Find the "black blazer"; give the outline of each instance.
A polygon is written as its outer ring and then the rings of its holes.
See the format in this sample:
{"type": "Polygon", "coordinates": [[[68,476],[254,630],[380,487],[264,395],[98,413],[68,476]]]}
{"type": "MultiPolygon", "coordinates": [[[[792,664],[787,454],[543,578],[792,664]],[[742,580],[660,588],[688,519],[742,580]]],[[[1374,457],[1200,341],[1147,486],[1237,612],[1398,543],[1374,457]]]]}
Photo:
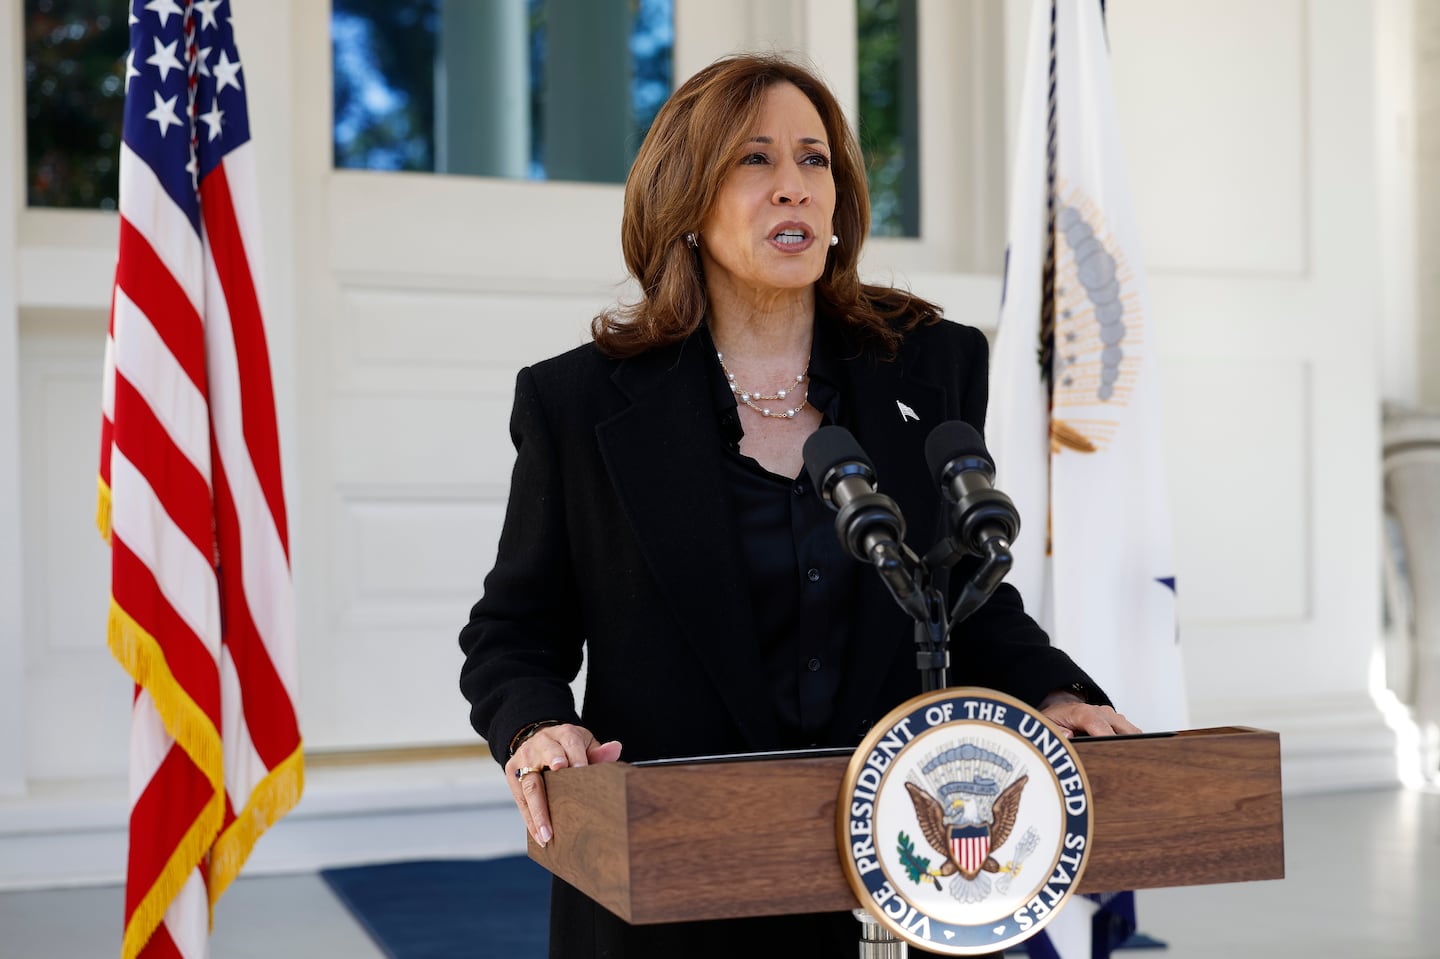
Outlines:
{"type": "MultiPolygon", "coordinates": [[[[472,722],[502,764],[515,732],[544,718],[583,723],[599,740],[620,739],[625,760],[807,746],[782,741],[760,664],[737,526],[722,468],[722,449],[701,337],[695,335],[679,345],[616,361],[589,344],[519,372],[511,431],[518,453],[498,558],[459,640],[466,656],[460,685],[472,705],[472,722]],[[580,667],[583,644],[589,657],[584,707],[577,711],[568,686],[580,667]]],[[[987,393],[987,345],[982,333],[942,321],[908,333],[895,360],[884,360],[841,332],[841,392],[847,396],[853,433],[874,462],[881,489],[898,502],[907,520],[909,545],[922,555],[938,537],[940,496],[924,462],[924,439],[935,425],[958,417],[983,430],[987,393]],[[901,402],[919,419],[902,416],[901,402]]],[[[854,745],[890,708],[920,691],[910,622],[877,577],[862,572],[853,642],[824,746],[854,745]]],[[[1052,690],[1082,683],[1093,702],[1105,699],[1023,611],[1017,592],[1004,587],[958,631],[952,646],[951,683],[999,688],[1033,704],[1052,690]]]]}

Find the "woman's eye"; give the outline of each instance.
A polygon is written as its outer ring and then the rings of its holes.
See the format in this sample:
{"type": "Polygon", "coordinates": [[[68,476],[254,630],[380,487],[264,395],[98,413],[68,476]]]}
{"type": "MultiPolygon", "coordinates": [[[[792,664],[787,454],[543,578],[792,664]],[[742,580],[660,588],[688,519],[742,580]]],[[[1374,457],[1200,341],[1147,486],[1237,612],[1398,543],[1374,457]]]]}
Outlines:
{"type": "Polygon", "coordinates": [[[815,166],[822,167],[827,167],[831,164],[829,158],[820,154],[811,154],[805,158],[804,163],[815,166]]]}
{"type": "Polygon", "coordinates": [[[742,165],[748,165],[765,164],[769,162],[768,156],[763,153],[754,153],[744,156],[741,161],[742,165]]]}

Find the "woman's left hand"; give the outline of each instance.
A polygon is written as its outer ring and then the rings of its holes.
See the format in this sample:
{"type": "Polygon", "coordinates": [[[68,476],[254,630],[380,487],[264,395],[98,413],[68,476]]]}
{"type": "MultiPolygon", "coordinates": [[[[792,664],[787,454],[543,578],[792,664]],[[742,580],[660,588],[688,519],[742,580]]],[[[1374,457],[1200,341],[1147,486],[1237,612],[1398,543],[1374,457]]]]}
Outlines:
{"type": "Polygon", "coordinates": [[[1041,712],[1069,738],[1078,734],[1082,735],[1103,736],[1119,734],[1133,734],[1143,732],[1111,706],[1094,706],[1067,692],[1058,692],[1046,697],[1040,707],[1041,712]]]}

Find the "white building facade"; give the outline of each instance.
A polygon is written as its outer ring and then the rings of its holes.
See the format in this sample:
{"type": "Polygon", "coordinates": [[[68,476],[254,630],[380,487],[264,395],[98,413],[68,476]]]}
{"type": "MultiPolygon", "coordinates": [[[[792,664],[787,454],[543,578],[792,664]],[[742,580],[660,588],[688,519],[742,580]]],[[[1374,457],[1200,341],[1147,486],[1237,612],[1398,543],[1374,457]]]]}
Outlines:
{"type": "MultiPolygon", "coordinates": [[[[1181,625],[1193,726],[1248,724],[1281,732],[1286,790],[1345,789],[1395,781],[1398,743],[1372,687],[1381,630],[1381,401],[1439,401],[1440,341],[1421,316],[1439,302],[1437,263],[1437,191],[1416,170],[1439,170],[1440,17],[1413,0],[1110,0],[1109,31],[1124,144],[1163,355],[1181,625]]],[[[235,10],[259,172],[264,246],[263,307],[270,331],[292,531],[309,787],[300,807],[257,846],[252,872],[397,857],[518,852],[524,836],[496,765],[479,754],[457,686],[457,635],[494,557],[513,458],[506,425],[516,369],[584,341],[592,315],[627,292],[618,236],[621,186],[334,170],[328,2],[249,0],[235,10]]],[[[122,879],[130,682],[105,647],[109,556],[93,525],[103,351],[118,228],[115,214],[25,208],[22,0],[0,3],[0,313],[0,888],[122,879]]],[[[864,271],[942,303],[950,318],[992,330],[998,313],[1007,175],[1030,4],[1017,0],[918,0],[922,236],[870,242],[864,271]]],[[[809,55],[852,109],[857,99],[855,13],[850,0],[675,0],[676,80],[734,49],[794,50],[809,55]]]]}

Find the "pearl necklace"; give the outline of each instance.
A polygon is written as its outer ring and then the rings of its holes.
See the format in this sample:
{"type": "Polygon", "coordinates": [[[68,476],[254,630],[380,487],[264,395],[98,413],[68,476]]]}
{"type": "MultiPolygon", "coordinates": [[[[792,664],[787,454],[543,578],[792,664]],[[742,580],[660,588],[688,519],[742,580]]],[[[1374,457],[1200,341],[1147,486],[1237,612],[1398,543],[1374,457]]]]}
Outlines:
{"type": "Polygon", "coordinates": [[[757,405],[756,400],[767,401],[784,400],[796,389],[807,381],[809,371],[798,374],[794,377],[795,386],[788,386],[767,394],[762,392],[745,390],[735,382],[735,374],[728,369],[724,362],[722,353],[717,350],[716,355],[731,390],[743,404],[767,418],[784,419],[792,419],[808,405],[808,386],[797,405],[792,408],[781,411],[777,411],[757,405]]]}

